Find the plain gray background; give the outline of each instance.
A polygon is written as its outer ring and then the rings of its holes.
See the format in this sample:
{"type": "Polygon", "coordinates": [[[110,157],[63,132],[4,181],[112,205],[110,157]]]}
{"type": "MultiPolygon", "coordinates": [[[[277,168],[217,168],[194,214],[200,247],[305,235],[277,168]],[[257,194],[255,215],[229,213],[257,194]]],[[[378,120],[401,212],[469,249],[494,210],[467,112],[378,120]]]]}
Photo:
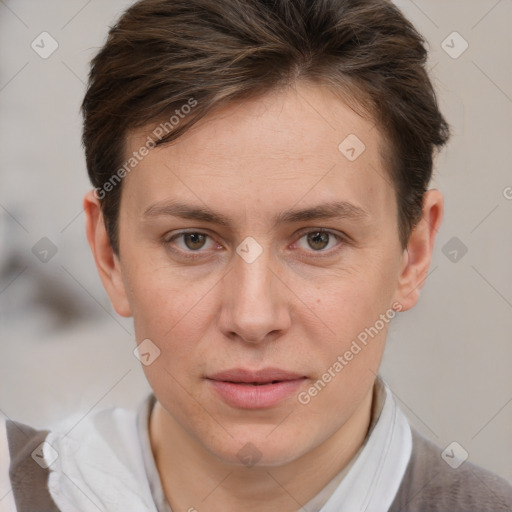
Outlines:
{"type": "MultiPolygon", "coordinates": [[[[85,415],[114,404],[134,408],[150,390],[132,350],[135,346],[132,324],[114,314],[99,279],[85,237],[81,199],[89,187],[80,140],[81,121],[78,109],[83,96],[89,60],[104,41],[109,27],[130,2],[118,0],[0,0],[0,306],[0,414],[41,427],[74,413],[85,415]],[[44,60],[30,45],[45,31],[59,44],[55,52],[44,60]],[[51,240],[57,252],[46,262],[39,260],[31,249],[43,236],[51,240]]],[[[452,140],[437,160],[434,186],[442,190],[446,199],[445,219],[437,240],[432,265],[418,305],[410,312],[400,314],[390,329],[382,373],[413,425],[443,448],[456,440],[469,454],[469,460],[497,472],[512,482],[512,228],[512,175],[510,171],[512,147],[512,0],[399,0],[398,5],[430,43],[429,64],[442,110],[452,127],[452,140]]]]}

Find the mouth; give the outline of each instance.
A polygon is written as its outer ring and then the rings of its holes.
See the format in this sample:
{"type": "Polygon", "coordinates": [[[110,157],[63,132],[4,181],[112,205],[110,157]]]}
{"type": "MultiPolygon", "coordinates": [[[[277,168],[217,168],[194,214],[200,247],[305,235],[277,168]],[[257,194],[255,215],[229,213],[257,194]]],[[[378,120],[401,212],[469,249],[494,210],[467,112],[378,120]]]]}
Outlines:
{"type": "Polygon", "coordinates": [[[216,373],[206,378],[218,397],[233,407],[247,409],[257,409],[274,407],[299,389],[307,379],[306,375],[275,368],[265,368],[261,370],[253,371],[240,368],[216,373]]]}
{"type": "Polygon", "coordinates": [[[283,369],[269,367],[258,370],[252,370],[241,368],[236,368],[215,373],[206,378],[213,380],[244,384],[253,384],[257,385],[266,384],[270,384],[284,381],[295,380],[301,378],[306,378],[306,376],[300,373],[288,371],[283,369]]]}
{"type": "Polygon", "coordinates": [[[226,381],[224,382],[229,382],[235,384],[253,386],[262,386],[279,383],[284,381],[274,380],[270,382],[244,382],[230,381],[226,381]]]}

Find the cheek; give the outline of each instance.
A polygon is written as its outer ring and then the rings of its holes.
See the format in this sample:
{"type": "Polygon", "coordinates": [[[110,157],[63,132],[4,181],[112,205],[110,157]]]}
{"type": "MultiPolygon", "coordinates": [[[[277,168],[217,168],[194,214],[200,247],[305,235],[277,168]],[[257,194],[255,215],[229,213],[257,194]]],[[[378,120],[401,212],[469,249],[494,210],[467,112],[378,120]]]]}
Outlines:
{"type": "Polygon", "coordinates": [[[204,362],[209,360],[198,355],[198,347],[202,346],[200,341],[208,338],[207,330],[213,321],[211,298],[207,292],[209,287],[187,282],[186,286],[181,285],[182,280],[169,277],[166,272],[162,270],[138,275],[132,279],[132,308],[137,342],[148,339],[158,347],[159,355],[150,365],[143,365],[143,370],[150,385],[160,400],[163,396],[167,410],[178,411],[182,410],[194,416],[201,411],[194,411],[194,401],[190,400],[189,389],[199,381],[204,373],[204,362]]]}
{"type": "Polygon", "coordinates": [[[142,265],[134,265],[129,274],[132,307],[136,339],[139,343],[147,338],[158,347],[159,355],[153,364],[142,367],[153,389],[166,389],[171,395],[176,395],[176,388],[199,382],[206,372],[206,366],[212,362],[212,358],[218,357],[219,351],[212,353],[211,346],[218,337],[215,332],[219,287],[218,278],[213,274],[206,279],[194,280],[185,278],[173,269],[163,266],[141,272],[142,265]]]}
{"type": "Polygon", "coordinates": [[[393,269],[367,266],[341,276],[333,275],[329,278],[324,279],[322,287],[316,286],[304,291],[305,295],[313,296],[312,305],[315,312],[324,324],[326,333],[331,337],[346,339],[355,336],[362,329],[373,323],[378,319],[380,314],[385,313],[390,307],[397,281],[393,277],[393,269]]]}
{"type": "Polygon", "coordinates": [[[176,328],[182,328],[184,323],[193,329],[198,323],[190,321],[190,314],[194,315],[196,310],[205,310],[201,304],[214,282],[210,283],[210,279],[195,279],[190,277],[191,272],[170,265],[168,261],[161,255],[161,251],[153,248],[139,249],[131,246],[130,256],[125,260],[129,262],[123,269],[129,295],[130,305],[132,309],[137,338],[154,336],[156,340],[164,341],[176,328]]]}
{"type": "Polygon", "coordinates": [[[378,372],[385,346],[385,341],[389,325],[397,314],[391,308],[392,291],[385,277],[379,279],[377,272],[372,279],[365,279],[358,275],[338,281],[315,300],[318,315],[322,320],[323,326],[318,328],[316,333],[310,331],[309,338],[316,341],[310,356],[317,372],[311,384],[298,397],[298,401],[304,409],[314,416],[322,414],[325,428],[333,431],[351,416],[365,397],[371,387],[378,372]],[[378,293],[381,286],[388,286],[388,291],[378,293]],[[327,332],[326,326],[330,329],[327,336],[320,334],[327,332]]]}
{"type": "Polygon", "coordinates": [[[378,264],[361,261],[360,268],[340,276],[333,275],[331,279],[325,280],[322,287],[315,286],[313,303],[315,312],[321,323],[317,323],[316,332],[309,332],[309,338],[316,340],[315,347],[318,375],[321,381],[320,386],[327,382],[329,390],[321,393],[322,397],[317,401],[328,406],[329,399],[336,401],[342,401],[357,394],[357,389],[364,389],[366,384],[371,382],[378,370],[384,349],[387,332],[390,323],[397,313],[391,308],[397,277],[397,271],[391,257],[387,262],[383,257],[378,264]]]}

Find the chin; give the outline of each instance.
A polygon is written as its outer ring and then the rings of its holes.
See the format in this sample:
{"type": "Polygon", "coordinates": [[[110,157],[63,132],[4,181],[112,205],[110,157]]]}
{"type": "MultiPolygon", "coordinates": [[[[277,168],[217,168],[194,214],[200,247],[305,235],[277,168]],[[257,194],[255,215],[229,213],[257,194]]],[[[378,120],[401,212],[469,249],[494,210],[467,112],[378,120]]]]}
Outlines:
{"type": "MultiPolygon", "coordinates": [[[[307,446],[301,444],[299,439],[295,439],[284,430],[278,434],[272,431],[276,426],[265,425],[264,427],[254,428],[244,428],[233,434],[228,445],[226,442],[208,447],[217,457],[227,464],[248,467],[277,467],[292,462],[308,450],[307,446]]],[[[305,438],[304,443],[308,443],[305,438]]]]}

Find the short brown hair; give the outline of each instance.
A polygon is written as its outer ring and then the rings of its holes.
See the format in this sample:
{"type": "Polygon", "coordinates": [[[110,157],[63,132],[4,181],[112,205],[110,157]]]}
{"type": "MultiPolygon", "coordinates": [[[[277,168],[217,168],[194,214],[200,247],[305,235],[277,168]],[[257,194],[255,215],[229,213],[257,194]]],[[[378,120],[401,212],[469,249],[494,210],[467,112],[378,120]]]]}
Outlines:
{"type": "Polygon", "coordinates": [[[130,169],[123,165],[127,135],[133,130],[154,122],[161,122],[193,101],[195,106],[152,144],[163,144],[176,139],[187,129],[213,109],[233,101],[254,97],[291,84],[297,80],[308,80],[320,85],[325,85],[354,101],[370,115],[382,131],[391,148],[383,157],[396,193],[400,242],[406,247],[410,232],[421,216],[422,200],[432,174],[434,148],[443,146],[448,138],[448,126],[439,110],[435,94],[425,67],[427,55],[423,39],[412,25],[389,0],[141,0],[130,7],[110,30],[107,41],[92,61],[88,87],[82,106],[84,121],[83,139],[89,176],[100,197],[107,230],[114,252],[119,252],[118,225],[122,178],[130,169]]]}

